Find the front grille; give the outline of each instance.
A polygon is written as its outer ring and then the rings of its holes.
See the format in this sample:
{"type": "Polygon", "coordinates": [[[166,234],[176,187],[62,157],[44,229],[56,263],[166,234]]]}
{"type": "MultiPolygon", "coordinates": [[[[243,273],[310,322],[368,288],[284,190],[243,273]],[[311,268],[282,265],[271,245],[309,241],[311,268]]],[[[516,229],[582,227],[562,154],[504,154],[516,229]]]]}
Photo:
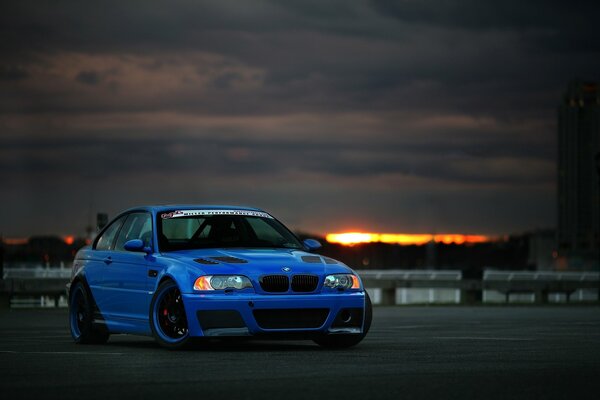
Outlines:
{"type": "Polygon", "coordinates": [[[312,275],[293,275],[291,287],[294,292],[312,292],[317,289],[318,281],[318,276],[312,275]]]}
{"type": "Polygon", "coordinates": [[[261,288],[266,292],[275,292],[279,293],[283,292],[287,292],[289,288],[289,278],[284,275],[267,275],[260,278],[259,281],[261,288]]]}
{"type": "Polygon", "coordinates": [[[327,318],[330,310],[326,308],[317,308],[315,309],[257,309],[252,311],[258,325],[264,329],[299,329],[318,328],[322,326],[327,318]]]}

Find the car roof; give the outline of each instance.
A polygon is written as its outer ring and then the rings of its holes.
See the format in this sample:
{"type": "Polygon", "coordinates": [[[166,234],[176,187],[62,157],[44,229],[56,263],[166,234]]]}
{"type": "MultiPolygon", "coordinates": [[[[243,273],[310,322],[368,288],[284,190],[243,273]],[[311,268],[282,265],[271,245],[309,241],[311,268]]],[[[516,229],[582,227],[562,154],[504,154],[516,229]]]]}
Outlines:
{"type": "Polygon", "coordinates": [[[237,210],[258,211],[265,212],[262,210],[257,208],[244,206],[220,205],[203,205],[181,204],[168,204],[164,205],[150,205],[134,207],[129,209],[123,212],[129,212],[138,210],[142,210],[157,213],[174,210],[202,210],[206,209],[217,210],[237,210]]]}

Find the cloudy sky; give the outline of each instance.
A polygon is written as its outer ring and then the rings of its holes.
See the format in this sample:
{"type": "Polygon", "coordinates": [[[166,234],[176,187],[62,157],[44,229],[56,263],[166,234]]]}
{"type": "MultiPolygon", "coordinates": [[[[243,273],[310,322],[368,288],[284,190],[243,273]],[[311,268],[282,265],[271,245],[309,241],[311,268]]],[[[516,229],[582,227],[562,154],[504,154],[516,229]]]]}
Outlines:
{"type": "Polygon", "coordinates": [[[20,1],[0,4],[0,177],[1,185],[0,233],[9,236],[49,233],[82,234],[91,211],[117,212],[133,205],[153,203],[215,203],[256,205],[271,212],[294,229],[322,233],[352,229],[379,232],[442,232],[504,234],[555,225],[556,107],[570,79],[600,80],[600,43],[597,25],[598,1],[483,1],[479,0],[391,1],[241,1],[20,1]]]}

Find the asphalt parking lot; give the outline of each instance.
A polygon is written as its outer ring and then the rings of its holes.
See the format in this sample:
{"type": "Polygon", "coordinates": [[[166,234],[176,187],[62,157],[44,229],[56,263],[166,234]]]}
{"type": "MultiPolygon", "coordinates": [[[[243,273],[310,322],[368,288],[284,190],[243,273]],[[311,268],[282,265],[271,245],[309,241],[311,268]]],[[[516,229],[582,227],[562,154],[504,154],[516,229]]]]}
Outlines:
{"type": "Polygon", "coordinates": [[[74,345],[68,333],[66,310],[13,310],[0,312],[0,385],[3,399],[40,398],[115,398],[146,399],[150,398],[317,399],[345,398],[350,399],[467,399],[558,399],[597,398],[600,394],[600,307],[376,307],[371,332],[359,346],[346,350],[324,350],[309,342],[289,342],[255,341],[236,343],[213,343],[208,346],[187,351],[173,352],[158,347],[150,338],[122,335],[112,336],[108,344],[99,346],[74,345]]]}

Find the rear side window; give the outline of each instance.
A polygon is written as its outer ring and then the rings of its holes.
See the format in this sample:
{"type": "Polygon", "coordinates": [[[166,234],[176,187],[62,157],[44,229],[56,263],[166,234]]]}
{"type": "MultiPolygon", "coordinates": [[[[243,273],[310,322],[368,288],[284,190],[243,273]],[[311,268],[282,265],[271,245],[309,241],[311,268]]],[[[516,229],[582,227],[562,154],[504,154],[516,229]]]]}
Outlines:
{"type": "Polygon", "coordinates": [[[145,246],[150,246],[152,235],[151,216],[147,213],[130,213],[128,216],[119,233],[114,249],[118,251],[124,251],[124,244],[128,241],[134,239],[141,239],[144,243],[145,246]]]}
{"type": "Polygon", "coordinates": [[[108,250],[112,249],[112,246],[116,235],[125,220],[125,215],[112,223],[101,235],[98,239],[96,243],[95,249],[100,250],[108,250]]]}

